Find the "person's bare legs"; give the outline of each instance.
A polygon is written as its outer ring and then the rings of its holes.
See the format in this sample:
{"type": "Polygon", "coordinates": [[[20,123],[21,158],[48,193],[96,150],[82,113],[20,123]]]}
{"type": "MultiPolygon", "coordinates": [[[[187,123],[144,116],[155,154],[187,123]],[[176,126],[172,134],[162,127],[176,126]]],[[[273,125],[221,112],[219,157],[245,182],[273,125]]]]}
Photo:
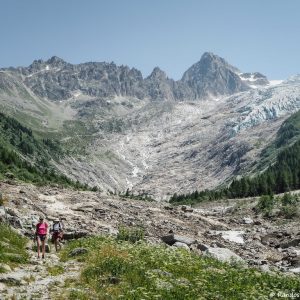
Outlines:
{"type": "Polygon", "coordinates": [[[60,251],[62,247],[61,242],[61,237],[59,237],[57,241],[57,242],[59,249],[60,251]]]}
{"type": "Polygon", "coordinates": [[[46,257],[45,256],[45,240],[43,240],[42,243],[42,258],[46,257]]]}
{"type": "Polygon", "coordinates": [[[58,251],[58,238],[55,238],[54,242],[55,246],[56,252],[58,251]]]}
{"type": "Polygon", "coordinates": [[[41,245],[39,236],[37,236],[36,240],[37,238],[37,246],[38,258],[40,258],[40,245],[41,245]]]}

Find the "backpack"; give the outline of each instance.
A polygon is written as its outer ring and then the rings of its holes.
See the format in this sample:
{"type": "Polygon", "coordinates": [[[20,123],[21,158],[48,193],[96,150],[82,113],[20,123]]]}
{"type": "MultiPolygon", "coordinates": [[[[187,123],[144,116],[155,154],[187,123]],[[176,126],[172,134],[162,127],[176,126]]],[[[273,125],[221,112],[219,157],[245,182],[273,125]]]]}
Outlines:
{"type": "Polygon", "coordinates": [[[54,232],[57,231],[62,231],[62,226],[60,222],[57,223],[59,224],[55,223],[53,224],[52,229],[54,232]],[[57,230],[57,226],[58,224],[58,228],[57,230]],[[55,228],[56,226],[56,230],[55,228]]]}

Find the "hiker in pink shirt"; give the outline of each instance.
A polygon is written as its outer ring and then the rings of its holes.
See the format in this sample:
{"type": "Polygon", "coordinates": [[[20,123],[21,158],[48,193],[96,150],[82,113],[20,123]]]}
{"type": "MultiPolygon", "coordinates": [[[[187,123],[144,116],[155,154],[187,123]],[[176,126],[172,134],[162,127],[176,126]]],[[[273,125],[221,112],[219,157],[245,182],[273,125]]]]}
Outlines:
{"type": "Polygon", "coordinates": [[[42,243],[42,257],[44,260],[45,254],[45,244],[47,236],[48,230],[48,225],[45,221],[44,223],[44,217],[41,216],[39,220],[39,222],[36,226],[36,230],[35,237],[36,235],[37,244],[38,258],[40,258],[40,247],[42,243]]]}

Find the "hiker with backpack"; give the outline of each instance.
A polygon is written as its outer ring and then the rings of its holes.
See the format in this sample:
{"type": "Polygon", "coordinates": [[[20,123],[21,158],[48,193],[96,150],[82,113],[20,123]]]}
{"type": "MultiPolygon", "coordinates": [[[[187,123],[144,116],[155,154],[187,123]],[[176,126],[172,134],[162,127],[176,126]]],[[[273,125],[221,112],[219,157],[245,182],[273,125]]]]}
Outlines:
{"type": "Polygon", "coordinates": [[[42,257],[44,260],[45,256],[45,245],[47,237],[48,229],[48,224],[44,221],[44,217],[40,215],[39,222],[36,226],[36,228],[35,237],[37,242],[37,246],[38,258],[40,258],[40,248],[42,245],[42,257]]]}
{"type": "Polygon", "coordinates": [[[63,236],[63,226],[59,219],[55,219],[53,222],[52,229],[51,227],[52,237],[52,242],[53,242],[55,246],[56,252],[58,251],[58,247],[61,248],[60,241],[62,240],[63,236]]]}

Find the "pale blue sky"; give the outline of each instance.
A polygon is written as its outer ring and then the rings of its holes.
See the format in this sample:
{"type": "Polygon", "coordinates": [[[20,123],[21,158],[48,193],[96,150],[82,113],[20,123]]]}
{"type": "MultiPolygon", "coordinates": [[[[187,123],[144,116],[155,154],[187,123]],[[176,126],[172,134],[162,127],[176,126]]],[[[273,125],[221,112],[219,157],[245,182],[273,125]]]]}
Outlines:
{"type": "Polygon", "coordinates": [[[204,51],[211,51],[223,57],[229,62],[244,71],[259,71],[265,74],[271,79],[284,79],[291,75],[300,73],[300,1],[296,0],[190,0],[69,0],[0,0],[1,15],[0,20],[0,67],[17,66],[27,66],[35,59],[47,59],[55,54],[71,63],[78,63],[90,61],[113,61],[118,64],[123,64],[138,68],[147,77],[156,65],[164,70],[170,78],[179,79],[185,70],[199,60],[204,51]]]}

